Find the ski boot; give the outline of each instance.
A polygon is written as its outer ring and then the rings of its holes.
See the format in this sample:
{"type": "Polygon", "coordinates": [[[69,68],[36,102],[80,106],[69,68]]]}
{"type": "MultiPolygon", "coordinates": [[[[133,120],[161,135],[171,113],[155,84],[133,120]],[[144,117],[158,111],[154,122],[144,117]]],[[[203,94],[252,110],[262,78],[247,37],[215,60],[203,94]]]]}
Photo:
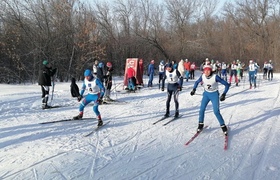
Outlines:
{"type": "Polygon", "coordinates": [[[50,106],[49,106],[46,104],[42,104],[42,109],[48,109],[52,107],[50,106]]]}
{"type": "Polygon", "coordinates": [[[175,118],[179,117],[179,111],[177,109],[174,116],[175,118]]]}
{"type": "Polygon", "coordinates": [[[226,125],[221,125],[222,130],[225,136],[229,135],[228,134],[228,130],[226,125]]]}
{"type": "Polygon", "coordinates": [[[103,121],[102,120],[98,120],[98,122],[97,126],[99,127],[103,125],[103,121]]]}
{"type": "Polygon", "coordinates": [[[199,133],[203,130],[204,124],[205,123],[199,123],[197,130],[197,133],[199,133]]]}
{"type": "Polygon", "coordinates": [[[100,127],[103,125],[103,122],[101,118],[101,115],[98,115],[97,118],[98,122],[97,126],[100,127]]]}
{"type": "Polygon", "coordinates": [[[164,116],[165,117],[169,117],[170,113],[169,115],[169,112],[166,112],[164,116]]]}
{"type": "Polygon", "coordinates": [[[79,120],[83,118],[83,114],[79,114],[79,115],[73,117],[73,120],[79,120]]]}

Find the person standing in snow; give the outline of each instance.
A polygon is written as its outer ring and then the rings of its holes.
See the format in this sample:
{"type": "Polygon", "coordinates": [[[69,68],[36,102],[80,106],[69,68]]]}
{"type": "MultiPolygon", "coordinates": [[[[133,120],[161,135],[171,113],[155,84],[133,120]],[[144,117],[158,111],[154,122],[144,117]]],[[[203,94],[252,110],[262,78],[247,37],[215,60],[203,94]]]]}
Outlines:
{"type": "Polygon", "coordinates": [[[135,92],[136,81],[136,77],[134,76],[136,76],[136,72],[135,71],[131,65],[128,65],[127,72],[126,76],[127,74],[128,86],[128,90],[131,91],[135,92]]]}
{"type": "Polygon", "coordinates": [[[83,118],[84,109],[86,105],[93,101],[94,102],[93,109],[94,112],[97,117],[98,123],[97,127],[98,126],[102,126],[103,124],[103,122],[101,118],[101,115],[98,109],[99,104],[103,103],[102,102],[102,99],[104,95],[105,89],[101,81],[97,78],[93,77],[92,71],[88,69],[84,71],[84,74],[85,78],[83,82],[80,94],[81,95],[77,98],[79,102],[82,100],[79,107],[79,113],[78,115],[73,117],[74,120],[79,120],[83,118]],[[86,89],[88,93],[83,100],[83,96],[86,89]]]}
{"type": "Polygon", "coordinates": [[[163,116],[168,117],[170,114],[170,103],[172,95],[172,93],[174,97],[175,109],[175,117],[178,117],[179,115],[179,103],[178,99],[180,86],[179,83],[179,77],[181,77],[181,76],[180,72],[172,67],[172,63],[169,63],[166,68],[166,69],[163,81],[162,82],[162,91],[164,91],[165,84],[165,80],[167,80],[167,95],[168,95],[166,103],[166,114],[163,116]]]}
{"type": "Polygon", "coordinates": [[[255,61],[251,60],[250,59],[249,64],[248,68],[247,68],[249,72],[248,71],[249,77],[250,89],[252,88],[252,84],[254,84],[254,88],[256,88],[256,81],[257,73],[256,69],[258,69],[258,66],[253,62],[255,61]]]}
{"type": "Polygon", "coordinates": [[[97,70],[99,62],[98,60],[95,60],[93,66],[93,71],[92,72],[94,77],[98,76],[97,75],[97,70]]]}
{"type": "Polygon", "coordinates": [[[47,60],[44,60],[43,62],[43,66],[39,72],[38,86],[39,85],[41,86],[42,96],[42,109],[46,109],[51,107],[49,106],[48,105],[48,100],[49,92],[51,84],[51,77],[52,79],[57,70],[56,68],[52,69],[52,67],[47,60]]]}
{"type": "Polygon", "coordinates": [[[149,75],[148,87],[152,87],[153,83],[154,70],[155,70],[154,64],[154,60],[151,60],[151,61],[148,67],[148,77],[149,75]]]}
{"type": "Polygon", "coordinates": [[[103,85],[104,83],[104,66],[103,62],[99,62],[97,68],[96,77],[100,80],[103,85]]]}
{"type": "Polygon", "coordinates": [[[178,63],[177,65],[176,61],[172,60],[171,63],[172,63],[172,67],[173,69],[177,69],[178,67],[178,63]]]}
{"type": "Polygon", "coordinates": [[[268,80],[272,81],[273,77],[273,65],[272,60],[269,60],[268,67],[267,65],[268,69],[268,80]]]}
{"type": "Polygon", "coordinates": [[[195,62],[193,62],[190,67],[190,79],[194,79],[195,77],[195,73],[196,67],[195,62]]]}
{"type": "Polygon", "coordinates": [[[105,90],[104,100],[108,101],[112,101],[112,99],[110,97],[112,85],[112,73],[113,69],[112,64],[111,62],[107,62],[106,65],[106,69],[105,82],[106,92],[105,90]]]}
{"type": "Polygon", "coordinates": [[[180,72],[181,76],[179,78],[179,85],[178,89],[181,91],[182,90],[183,82],[183,77],[185,74],[184,60],[182,59],[181,59],[178,64],[178,71],[180,72]]]}
{"type": "Polygon", "coordinates": [[[183,76],[184,74],[186,78],[187,83],[190,76],[190,75],[191,62],[187,59],[185,59],[184,65],[185,73],[181,75],[183,76]]]}
{"type": "Polygon", "coordinates": [[[159,75],[159,89],[162,87],[160,86],[161,84],[161,82],[163,79],[165,71],[165,67],[164,60],[161,60],[159,66],[159,71],[158,69],[159,75]]]}
{"type": "Polygon", "coordinates": [[[268,65],[267,61],[265,61],[263,67],[263,79],[267,79],[268,65]]]}
{"type": "Polygon", "coordinates": [[[230,67],[230,74],[229,83],[231,86],[232,78],[234,75],[236,86],[238,86],[238,81],[237,72],[237,68],[238,68],[235,59],[230,65],[229,69],[230,67]]]}
{"type": "Polygon", "coordinates": [[[201,103],[199,114],[199,124],[197,130],[197,132],[201,132],[204,126],[204,122],[205,110],[210,100],[212,103],[214,113],[219,122],[221,128],[225,135],[227,135],[227,127],[221,114],[220,113],[219,102],[219,98],[218,83],[224,84],[225,88],[221,96],[220,97],[220,101],[224,101],[230,86],[227,82],[217,75],[212,73],[212,66],[210,65],[205,65],[203,68],[203,73],[200,77],[195,83],[193,87],[193,89],[190,93],[191,96],[193,96],[199,83],[203,82],[203,86],[204,90],[201,103]]]}
{"type": "Polygon", "coordinates": [[[226,82],[227,80],[227,64],[224,62],[222,62],[221,67],[221,74],[222,80],[223,78],[226,82]]]}

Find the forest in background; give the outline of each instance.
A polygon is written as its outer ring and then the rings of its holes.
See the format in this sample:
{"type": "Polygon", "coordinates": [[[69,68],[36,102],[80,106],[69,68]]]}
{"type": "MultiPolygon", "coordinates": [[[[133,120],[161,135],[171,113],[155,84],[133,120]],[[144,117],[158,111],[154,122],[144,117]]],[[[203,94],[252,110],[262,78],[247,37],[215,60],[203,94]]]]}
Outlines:
{"type": "Polygon", "coordinates": [[[41,68],[43,60],[48,60],[54,67],[58,68],[57,78],[62,82],[68,82],[73,76],[78,80],[82,78],[84,69],[92,68],[95,58],[105,63],[109,61],[113,63],[115,75],[123,75],[126,59],[131,57],[144,59],[145,69],[153,58],[157,66],[161,60],[169,61],[174,60],[178,62],[181,58],[186,58],[199,65],[206,58],[222,61],[229,63],[234,60],[238,59],[247,64],[251,58],[263,66],[264,61],[272,60],[276,72],[278,68],[280,53],[280,0],[233,0],[224,4],[222,8],[218,9],[219,0],[164,0],[160,2],[149,0],[134,0],[94,1],[90,3],[80,0],[0,0],[0,83],[23,83],[28,82],[37,83],[39,69],[41,68]]]}

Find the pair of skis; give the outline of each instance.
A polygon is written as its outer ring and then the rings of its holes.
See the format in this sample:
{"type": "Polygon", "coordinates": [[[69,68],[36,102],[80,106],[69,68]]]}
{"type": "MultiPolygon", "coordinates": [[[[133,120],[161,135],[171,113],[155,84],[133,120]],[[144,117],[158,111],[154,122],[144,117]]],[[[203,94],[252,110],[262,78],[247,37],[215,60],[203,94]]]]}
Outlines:
{"type": "Polygon", "coordinates": [[[170,123],[176,120],[181,117],[183,116],[181,115],[178,116],[165,116],[158,120],[153,123],[153,125],[154,125],[162,121],[171,117],[173,118],[171,119],[162,125],[165,126],[170,123]]]}
{"type": "MultiPolygon", "coordinates": [[[[205,129],[209,126],[205,126],[202,130],[202,131],[198,132],[197,132],[184,144],[187,146],[196,138],[201,134],[204,128],[205,129]]],[[[224,150],[227,150],[228,148],[228,134],[226,135],[224,135],[224,150]]],[[[228,129],[229,131],[229,128],[228,129]]]]}

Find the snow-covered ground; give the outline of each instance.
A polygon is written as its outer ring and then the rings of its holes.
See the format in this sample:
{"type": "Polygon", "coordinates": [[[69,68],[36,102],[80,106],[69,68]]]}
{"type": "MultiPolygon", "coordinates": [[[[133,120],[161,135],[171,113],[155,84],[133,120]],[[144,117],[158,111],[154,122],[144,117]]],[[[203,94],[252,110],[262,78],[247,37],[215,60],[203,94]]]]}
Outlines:
{"type": "MultiPolygon", "coordinates": [[[[125,102],[98,106],[104,122],[110,121],[110,123],[87,138],[83,136],[96,127],[97,122],[93,113],[91,104],[86,107],[84,117],[92,120],[72,121],[48,124],[39,124],[45,122],[70,118],[78,114],[79,103],[70,96],[70,83],[56,83],[52,105],[59,105],[63,107],[41,111],[41,91],[39,86],[30,84],[22,85],[12,85],[0,84],[0,179],[21,180],[33,179],[48,180],[74,179],[85,180],[112,179],[117,180],[138,179],[145,180],[149,179],[160,180],[180,179],[243,180],[261,180],[265,179],[274,180],[279,179],[280,175],[279,151],[280,145],[278,138],[280,134],[280,74],[274,74],[274,81],[258,81],[258,88],[249,90],[249,85],[242,80],[239,87],[231,87],[227,95],[227,99],[220,104],[222,114],[230,130],[228,151],[223,150],[224,138],[217,120],[212,111],[211,102],[206,112],[205,124],[209,126],[188,146],[183,145],[195,134],[198,123],[198,115],[201,98],[202,88],[197,88],[197,95],[189,96],[191,91],[194,81],[184,82],[184,87],[179,96],[180,113],[184,116],[164,127],[165,120],[155,125],[151,124],[160,118],[165,112],[166,91],[162,92],[157,87],[157,78],[154,79],[154,88],[144,88],[135,93],[128,93],[112,92],[112,98],[125,102]]],[[[115,78],[114,86],[122,82],[122,78],[115,78]]],[[[174,113],[174,103],[172,99],[171,104],[171,113],[174,113]]],[[[220,85],[221,91],[224,86],[220,85]]],[[[144,81],[147,83],[147,76],[144,81]]],[[[81,85],[81,81],[76,84],[81,85]]]]}

